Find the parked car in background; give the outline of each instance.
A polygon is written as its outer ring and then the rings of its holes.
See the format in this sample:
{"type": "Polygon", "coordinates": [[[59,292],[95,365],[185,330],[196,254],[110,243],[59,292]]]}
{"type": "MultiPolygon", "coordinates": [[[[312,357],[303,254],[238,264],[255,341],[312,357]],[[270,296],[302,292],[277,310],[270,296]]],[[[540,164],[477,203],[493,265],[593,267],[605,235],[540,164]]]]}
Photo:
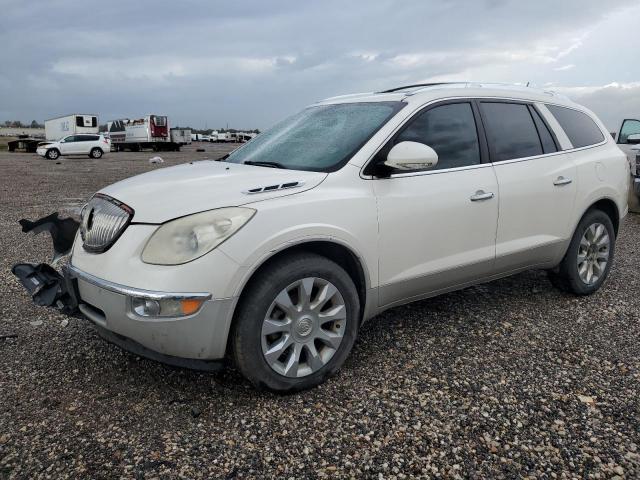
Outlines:
{"type": "Polygon", "coordinates": [[[629,162],[631,177],[628,200],[630,212],[640,213],[640,120],[636,119],[625,119],[622,123],[619,131],[616,136],[618,146],[626,153],[629,162]]]}
{"type": "Polygon", "coordinates": [[[69,135],[55,142],[44,142],[40,143],[36,151],[38,155],[54,160],[60,156],[75,155],[87,155],[92,158],[101,158],[105,153],[110,152],[111,148],[110,140],[101,134],[78,134],[74,135],[69,135]]]}
{"type": "Polygon", "coordinates": [[[258,387],[284,392],[316,386],[340,368],[350,352],[362,323],[389,308],[534,268],[546,269],[554,285],[576,295],[588,295],[600,289],[611,268],[619,225],[627,211],[628,165],[624,155],[594,113],[557,94],[528,88],[463,83],[415,85],[374,93],[334,97],[310,106],[217,161],[201,161],[157,170],[105,187],[87,202],[64,277],[25,263],[13,269],[28,290],[34,278],[64,292],[51,300],[72,311],[76,306],[106,339],[138,354],[177,365],[203,369],[230,356],[243,375],[258,387]]]}

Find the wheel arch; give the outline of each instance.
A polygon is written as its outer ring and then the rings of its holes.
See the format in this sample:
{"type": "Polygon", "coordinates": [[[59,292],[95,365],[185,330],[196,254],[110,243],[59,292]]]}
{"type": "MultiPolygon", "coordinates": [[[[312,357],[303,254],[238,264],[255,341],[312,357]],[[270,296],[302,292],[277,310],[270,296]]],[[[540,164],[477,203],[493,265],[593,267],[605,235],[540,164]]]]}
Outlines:
{"type": "Polygon", "coordinates": [[[580,218],[580,221],[589,211],[596,210],[600,210],[607,214],[611,220],[614,228],[614,232],[617,238],[620,224],[620,213],[617,205],[615,201],[608,197],[604,197],[592,203],[583,213],[580,218]]]}
{"type": "Polygon", "coordinates": [[[235,319],[236,313],[247,291],[252,279],[273,262],[286,256],[302,252],[314,253],[333,261],[343,268],[353,281],[357,291],[361,306],[360,313],[360,322],[364,318],[368,300],[367,293],[371,285],[368,270],[362,259],[353,249],[341,242],[330,239],[309,239],[304,241],[286,246],[274,252],[260,261],[244,279],[239,289],[239,295],[232,316],[232,324],[235,319]]]}

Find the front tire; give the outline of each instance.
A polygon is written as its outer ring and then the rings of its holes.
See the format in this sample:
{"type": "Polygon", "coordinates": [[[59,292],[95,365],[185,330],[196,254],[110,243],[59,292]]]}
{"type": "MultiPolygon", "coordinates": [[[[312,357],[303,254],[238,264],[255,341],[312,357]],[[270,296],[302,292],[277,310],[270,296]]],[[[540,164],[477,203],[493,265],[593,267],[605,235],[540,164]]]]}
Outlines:
{"type": "Polygon", "coordinates": [[[234,363],[239,370],[256,388],[284,392],[297,391],[313,387],[323,382],[340,368],[351,350],[357,335],[360,312],[360,303],[356,288],[350,277],[339,265],[324,257],[309,253],[299,253],[274,261],[251,280],[240,300],[240,305],[236,315],[231,340],[234,363]]]}
{"type": "Polygon", "coordinates": [[[60,155],[60,154],[58,150],[54,148],[55,149],[51,149],[46,152],[46,157],[51,160],[56,160],[60,155]]]}
{"type": "Polygon", "coordinates": [[[549,272],[550,279],[554,286],[564,291],[578,295],[590,295],[599,289],[606,279],[610,270],[614,258],[615,248],[615,231],[610,217],[603,211],[596,209],[586,212],[575,231],[567,251],[560,265],[555,269],[549,272]]]}
{"type": "Polygon", "coordinates": [[[102,157],[103,155],[103,151],[99,148],[93,148],[90,153],[90,157],[96,159],[98,159],[102,157]]]}

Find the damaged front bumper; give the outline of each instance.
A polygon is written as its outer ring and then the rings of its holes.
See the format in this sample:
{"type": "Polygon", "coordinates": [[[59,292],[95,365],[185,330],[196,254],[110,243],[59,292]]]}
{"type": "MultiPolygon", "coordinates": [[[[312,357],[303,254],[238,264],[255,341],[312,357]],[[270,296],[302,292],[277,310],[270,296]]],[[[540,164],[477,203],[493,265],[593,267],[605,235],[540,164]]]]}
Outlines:
{"type": "Polygon", "coordinates": [[[70,315],[76,314],[78,310],[78,300],[77,289],[72,279],[66,272],[68,268],[67,266],[63,267],[63,274],[61,274],[51,266],[47,264],[31,265],[33,264],[17,264],[12,268],[12,272],[19,280],[31,296],[35,304],[39,306],[51,307],[55,307],[63,313],[70,315]]]}
{"type": "MultiPolygon", "coordinates": [[[[36,305],[56,308],[63,313],[88,319],[104,339],[138,355],[179,367],[210,371],[220,368],[225,354],[226,342],[220,335],[222,319],[230,318],[232,300],[211,300],[211,293],[177,293],[150,291],[113,283],[82,271],[70,263],[61,267],[61,273],[48,264],[16,264],[12,271],[31,296],[36,305]],[[197,302],[199,307],[179,317],[146,316],[138,307],[146,302],[154,304],[185,301],[190,304],[197,302]]],[[[55,231],[59,235],[61,230],[58,221],[53,221],[38,231],[49,231],[54,239],[55,258],[59,258],[70,253],[73,242],[56,242],[55,231]]],[[[39,223],[26,221],[27,228],[39,223]]],[[[51,220],[51,216],[45,218],[51,220]]]]}
{"type": "MultiPolygon", "coordinates": [[[[72,315],[77,312],[78,304],[77,294],[73,284],[64,272],[67,267],[63,267],[63,274],[59,273],[55,268],[47,264],[40,264],[36,265],[23,263],[14,265],[12,272],[29,293],[37,306],[55,307],[64,313],[72,315]]],[[[55,212],[34,222],[23,218],[19,222],[24,233],[32,233],[36,235],[43,232],[49,232],[53,243],[54,256],[52,261],[54,265],[70,254],[80,223],[72,218],[59,218],[58,213],[55,212]]]]}

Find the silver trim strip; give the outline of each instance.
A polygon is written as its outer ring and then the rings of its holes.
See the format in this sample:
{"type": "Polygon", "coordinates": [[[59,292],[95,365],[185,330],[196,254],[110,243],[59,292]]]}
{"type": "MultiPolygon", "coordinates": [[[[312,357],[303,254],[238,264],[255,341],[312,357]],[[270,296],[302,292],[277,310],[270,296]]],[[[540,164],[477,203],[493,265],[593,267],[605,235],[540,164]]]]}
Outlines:
{"type": "Polygon", "coordinates": [[[197,299],[208,300],[212,298],[212,293],[198,292],[194,293],[190,292],[160,292],[134,288],[101,279],[85,272],[70,264],[66,268],[69,275],[73,278],[77,278],[100,288],[116,293],[128,296],[142,298],[157,300],[176,299],[180,300],[185,299],[197,299]]]}

